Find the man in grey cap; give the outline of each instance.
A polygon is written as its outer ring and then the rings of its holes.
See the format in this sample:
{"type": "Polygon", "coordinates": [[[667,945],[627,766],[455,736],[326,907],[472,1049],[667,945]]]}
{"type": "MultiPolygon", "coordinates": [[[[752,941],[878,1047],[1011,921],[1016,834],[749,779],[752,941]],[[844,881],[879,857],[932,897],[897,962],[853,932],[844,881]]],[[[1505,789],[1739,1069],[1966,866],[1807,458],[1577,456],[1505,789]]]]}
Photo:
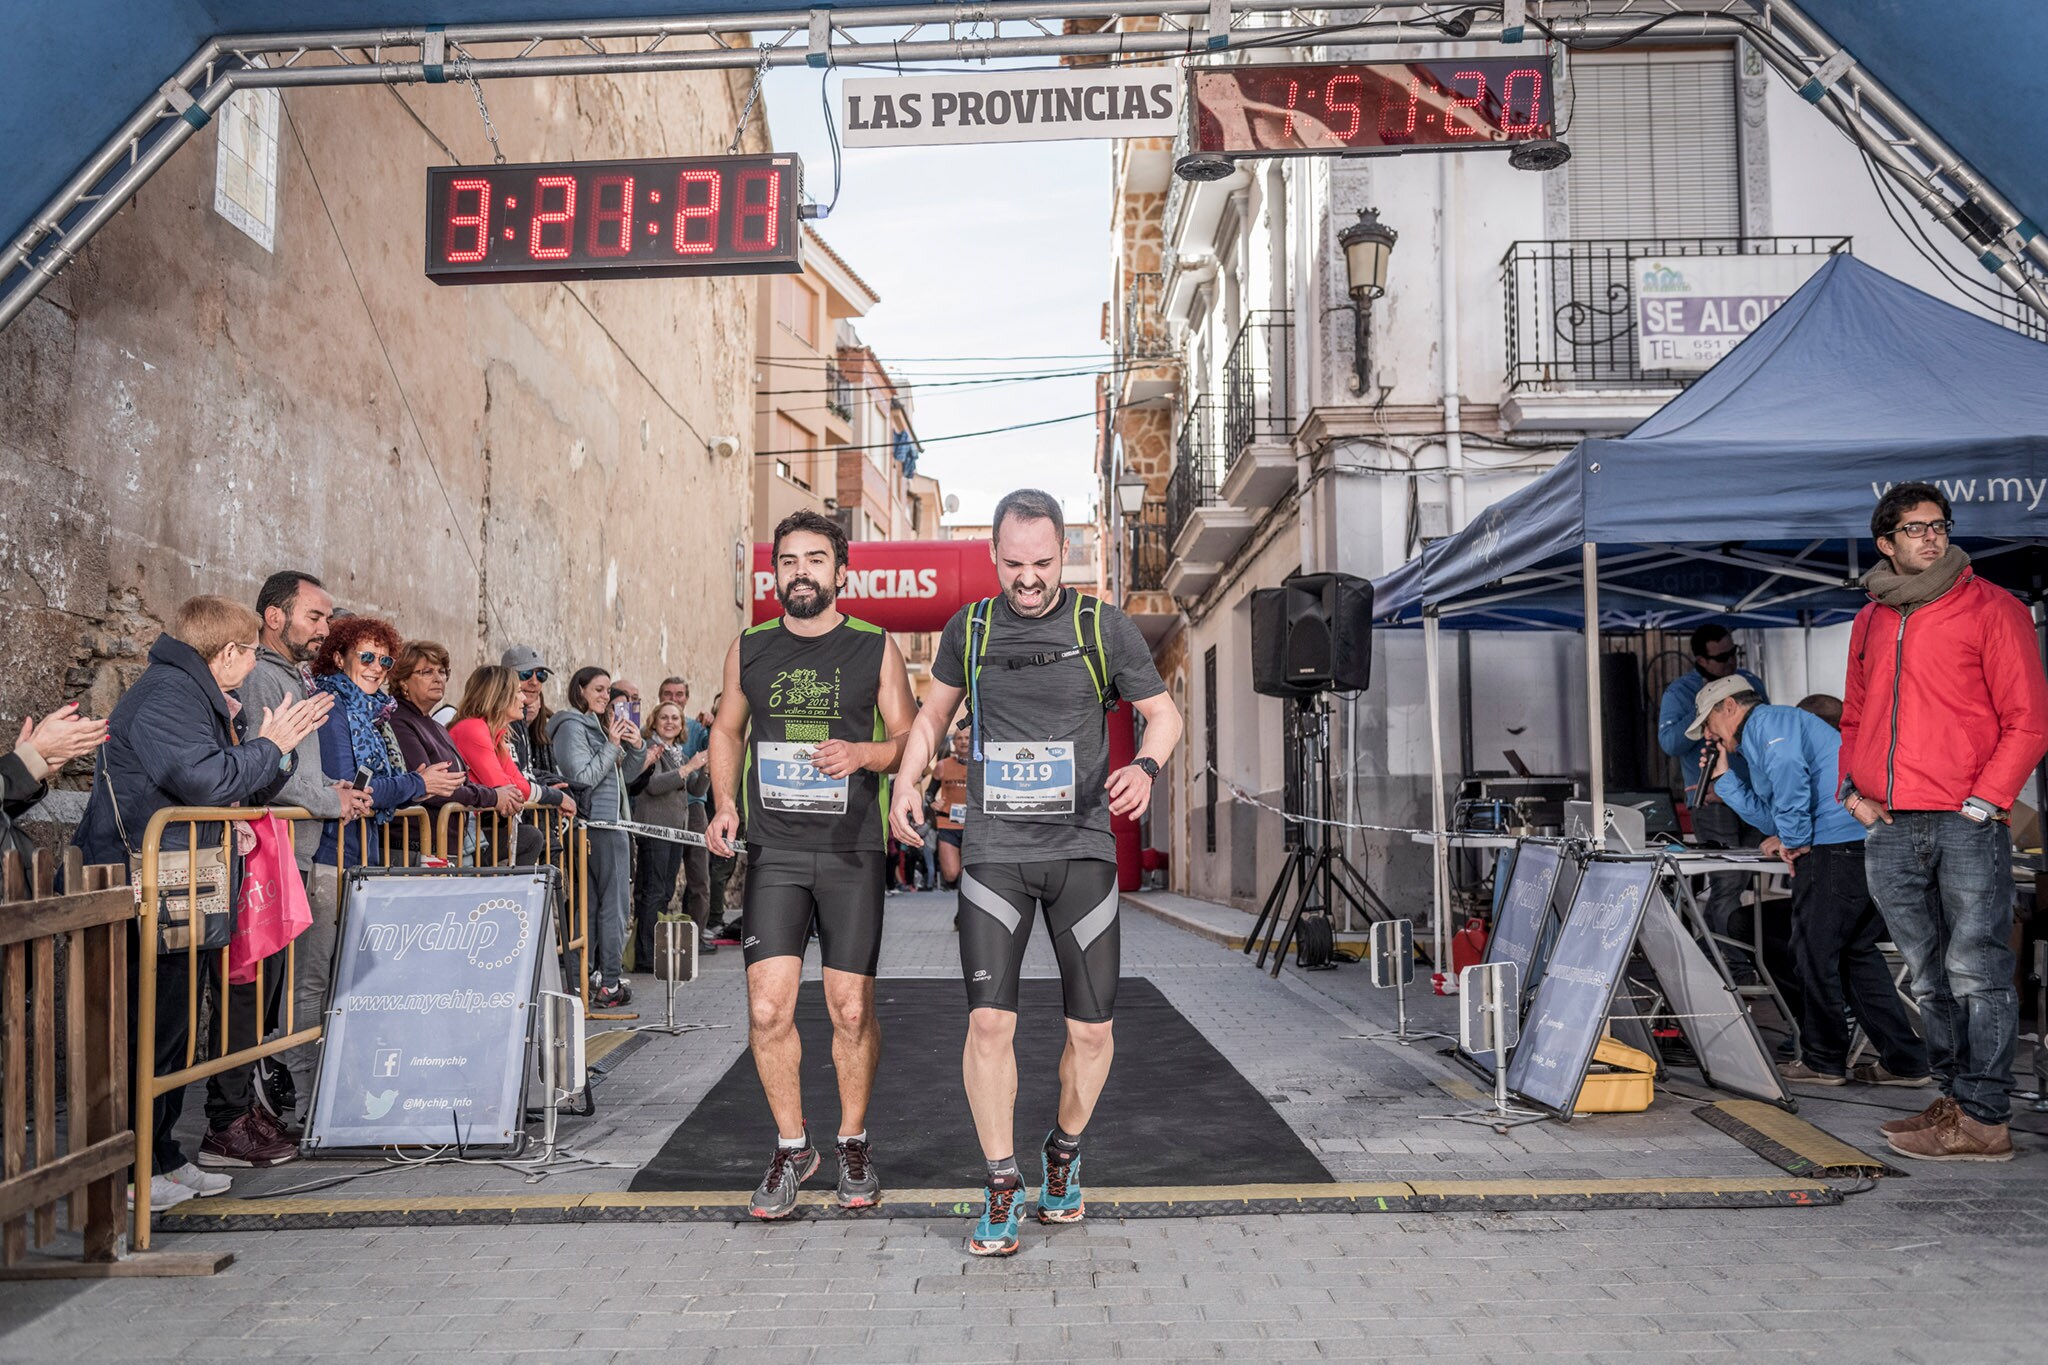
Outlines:
{"type": "Polygon", "coordinates": [[[514,645],[502,653],[501,665],[515,672],[522,705],[519,718],[510,728],[510,740],[515,760],[532,781],[534,800],[545,806],[562,806],[564,817],[574,817],[576,805],[560,776],[552,767],[552,757],[543,738],[537,751],[534,737],[545,730],[530,724],[546,712],[542,689],[552,674],[538,651],[530,645],[514,645]]]}

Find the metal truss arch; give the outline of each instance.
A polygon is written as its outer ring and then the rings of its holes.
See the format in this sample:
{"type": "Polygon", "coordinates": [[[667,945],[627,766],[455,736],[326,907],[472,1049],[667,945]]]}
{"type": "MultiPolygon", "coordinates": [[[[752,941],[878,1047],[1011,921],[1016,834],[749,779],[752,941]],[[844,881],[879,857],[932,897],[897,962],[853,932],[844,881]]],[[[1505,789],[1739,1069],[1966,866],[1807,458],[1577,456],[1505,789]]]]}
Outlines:
{"type": "Polygon", "coordinates": [[[1114,60],[1240,61],[1258,47],[1297,51],[1330,45],[1431,47],[1554,40],[1568,45],[1625,43],[1655,24],[1655,37],[1743,38],[1966,247],[2026,307],[2048,320],[2048,242],[2011,202],[1844,52],[1790,0],[1511,0],[1475,5],[1447,24],[1445,6],[1408,3],[1313,9],[1282,0],[995,0],[974,6],[920,4],[639,19],[598,19],[223,36],[204,45],[98,150],[0,252],[0,328],[11,322],[138,190],[237,90],[656,73],[787,66],[887,66],[1039,57],[1114,60]]]}

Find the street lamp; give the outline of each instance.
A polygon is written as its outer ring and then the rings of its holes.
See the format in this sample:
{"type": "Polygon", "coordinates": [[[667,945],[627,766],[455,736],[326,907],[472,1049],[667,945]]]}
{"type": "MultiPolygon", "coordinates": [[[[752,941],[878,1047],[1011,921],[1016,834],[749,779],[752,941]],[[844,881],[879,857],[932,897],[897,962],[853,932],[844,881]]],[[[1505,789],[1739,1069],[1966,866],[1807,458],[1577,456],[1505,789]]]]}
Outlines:
{"type": "Polygon", "coordinates": [[[1115,482],[1114,488],[1118,507],[1126,520],[1139,516],[1142,512],[1148,491],[1148,481],[1141,475],[1127,472],[1115,482]]]}
{"type": "Polygon", "coordinates": [[[1348,291],[1353,301],[1349,306],[1354,316],[1354,392],[1363,394],[1368,387],[1370,368],[1370,303],[1385,293],[1388,263],[1399,234],[1380,220],[1375,209],[1360,208],[1358,221],[1338,232],[1337,241],[1344,254],[1348,291]]]}

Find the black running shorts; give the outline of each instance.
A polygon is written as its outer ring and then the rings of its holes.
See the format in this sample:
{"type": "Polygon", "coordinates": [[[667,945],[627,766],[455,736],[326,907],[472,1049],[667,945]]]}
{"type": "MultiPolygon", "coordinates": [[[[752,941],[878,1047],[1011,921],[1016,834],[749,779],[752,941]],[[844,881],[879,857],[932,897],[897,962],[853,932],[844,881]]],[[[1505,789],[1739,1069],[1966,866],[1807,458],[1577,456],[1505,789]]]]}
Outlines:
{"type": "Polygon", "coordinates": [[[807,853],[750,846],[743,901],[742,946],[747,964],[781,956],[803,957],[815,919],[824,967],[870,977],[875,976],[881,944],[885,898],[885,853],[881,850],[807,853]]]}
{"type": "Polygon", "coordinates": [[[1015,1012],[1022,964],[1037,908],[1042,905],[1061,974],[1065,1016],[1076,1021],[1099,1023],[1112,1019],[1120,964],[1120,944],[1116,864],[1108,860],[1076,859],[1025,863],[983,863],[964,868],[959,885],[960,950],[970,1008],[993,1008],[1015,1012]]]}

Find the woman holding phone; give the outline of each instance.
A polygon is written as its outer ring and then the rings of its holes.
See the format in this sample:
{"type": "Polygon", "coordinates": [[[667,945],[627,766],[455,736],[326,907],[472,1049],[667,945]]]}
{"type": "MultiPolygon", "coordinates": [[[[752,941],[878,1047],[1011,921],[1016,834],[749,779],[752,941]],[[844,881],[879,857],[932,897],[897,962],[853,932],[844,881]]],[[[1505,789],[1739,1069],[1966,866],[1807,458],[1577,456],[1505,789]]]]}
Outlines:
{"type": "MultiPolygon", "coordinates": [[[[548,731],[558,771],[570,782],[588,788],[589,800],[583,809],[587,820],[603,824],[631,818],[625,785],[648,761],[641,733],[622,708],[612,708],[610,671],[594,665],[578,669],[569,682],[570,709],[551,718],[548,731]]],[[[631,991],[622,978],[623,955],[630,910],[630,838],[623,830],[589,830],[592,928],[595,935],[597,988],[592,997],[593,1006],[609,1010],[631,1002],[631,991]]]]}

